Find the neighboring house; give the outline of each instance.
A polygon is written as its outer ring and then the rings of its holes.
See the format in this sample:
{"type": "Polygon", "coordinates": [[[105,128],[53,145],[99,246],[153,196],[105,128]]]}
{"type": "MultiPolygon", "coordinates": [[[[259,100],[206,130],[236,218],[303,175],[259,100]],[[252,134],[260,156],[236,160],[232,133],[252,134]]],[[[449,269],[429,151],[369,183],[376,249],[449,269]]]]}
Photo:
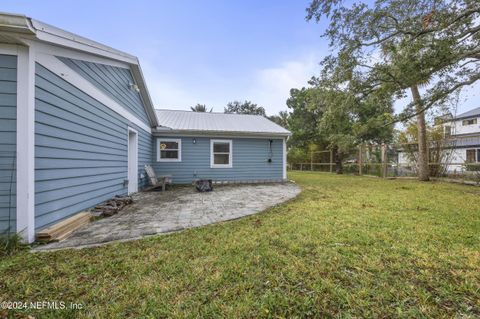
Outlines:
{"type": "MultiPolygon", "coordinates": [[[[451,173],[465,171],[465,164],[469,163],[480,164],[480,107],[479,107],[456,116],[448,115],[437,119],[438,124],[443,127],[446,149],[448,160],[447,171],[451,173]]],[[[399,154],[399,164],[404,165],[409,165],[407,155],[401,151],[399,154]]]]}
{"type": "Polygon", "coordinates": [[[445,137],[452,150],[451,163],[448,167],[448,172],[461,171],[465,167],[461,164],[468,163],[480,163],[480,107],[479,107],[445,120],[443,124],[445,137]]]}
{"type": "Polygon", "coordinates": [[[290,132],[260,116],[169,111],[155,112],[137,58],[125,53],[21,15],[0,13],[0,232],[17,231],[29,242],[33,242],[36,231],[115,196],[136,192],[148,184],[144,168],[146,164],[152,165],[159,175],[172,175],[173,183],[190,183],[197,178],[207,178],[219,181],[281,181],[286,179],[286,150],[285,141],[290,132]]]}

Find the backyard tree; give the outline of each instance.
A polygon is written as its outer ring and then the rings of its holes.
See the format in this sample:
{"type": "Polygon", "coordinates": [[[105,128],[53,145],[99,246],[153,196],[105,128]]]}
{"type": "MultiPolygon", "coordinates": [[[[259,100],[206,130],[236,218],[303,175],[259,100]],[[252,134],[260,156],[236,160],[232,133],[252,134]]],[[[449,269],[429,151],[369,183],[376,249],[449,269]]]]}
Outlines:
{"type": "Polygon", "coordinates": [[[416,116],[418,148],[418,175],[420,180],[429,180],[428,169],[425,111],[446,101],[450,95],[480,79],[480,2],[476,0],[382,0],[368,4],[362,1],[354,1],[345,6],[342,0],[313,0],[307,10],[307,20],[314,19],[318,22],[322,18],[328,18],[331,22],[323,35],[329,39],[334,52],[322,61],[322,77],[341,85],[351,82],[367,96],[373,90],[381,90],[399,98],[405,98],[410,91],[412,102],[406,102],[394,121],[405,121],[416,116]]]}
{"type": "Polygon", "coordinates": [[[293,135],[288,139],[289,146],[296,148],[306,149],[310,143],[316,144],[325,147],[326,144],[318,129],[319,121],[323,113],[323,108],[317,107],[318,105],[316,97],[317,91],[312,87],[307,88],[297,89],[290,89],[290,96],[287,100],[287,105],[291,112],[288,120],[289,128],[293,135]]]}
{"type": "Polygon", "coordinates": [[[232,101],[234,102],[229,102],[225,108],[224,109],[224,113],[246,114],[250,114],[257,115],[266,116],[265,109],[262,107],[250,101],[246,101],[242,102],[238,101],[232,101]]]}
{"type": "MultiPolygon", "coordinates": [[[[199,104],[199,103],[194,106],[195,107],[190,107],[193,112],[207,112],[207,106],[204,104],[199,104]]],[[[211,108],[209,112],[212,112],[213,110],[213,108],[211,108]]]]}
{"type": "Polygon", "coordinates": [[[286,111],[281,111],[276,115],[268,116],[269,119],[284,128],[288,129],[288,125],[289,113],[286,111]]]}
{"type": "Polygon", "coordinates": [[[289,120],[289,126],[292,133],[292,145],[306,148],[310,142],[333,150],[337,173],[343,173],[343,161],[346,155],[360,143],[369,142],[380,143],[390,141],[393,135],[392,127],[384,124],[391,120],[392,106],[391,98],[378,92],[373,93],[365,97],[358,94],[350,88],[341,89],[327,86],[327,83],[312,79],[310,83],[311,87],[291,90],[291,96],[287,101],[288,107],[292,110],[289,120]]]}
{"type": "MultiPolygon", "coordinates": [[[[444,127],[440,125],[436,126],[427,126],[426,131],[426,135],[429,142],[429,174],[430,176],[439,177],[445,174],[448,166],[451,162],[454,155],[455,140],[445,139],[444,134],[444,127]]],[[[408,162],[416,164],[418,160],[418,137],[416,123],[412,122],[409,122],[404,130],[397,135],[398,142],[401,146],[402,152],[408,162]]]]}

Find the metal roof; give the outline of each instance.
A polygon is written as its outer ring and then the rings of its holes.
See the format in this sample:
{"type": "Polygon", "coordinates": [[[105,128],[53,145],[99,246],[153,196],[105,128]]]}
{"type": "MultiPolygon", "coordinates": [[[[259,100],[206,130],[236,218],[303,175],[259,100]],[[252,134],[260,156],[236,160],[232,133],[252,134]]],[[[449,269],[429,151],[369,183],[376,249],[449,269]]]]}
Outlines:
{"type": "Polygon", "coordinates": [[[477,117],[480,116],[480,107],[473,109],[469,111],[462,113],[456,116],[455,119],[461,119],[473,117],[477,117]]]}
{"type": "Polygon", "coordinates": [[[169,132],[167,131],[182,132],[221,133],[238,133],[244,135],[272,135],[289,136],[290,132],[277,124],[262,116],[258,115],[232,114],[208,112],[178,111],[180,110],[156,110],[159,126],[156,131],[169,132]]]}

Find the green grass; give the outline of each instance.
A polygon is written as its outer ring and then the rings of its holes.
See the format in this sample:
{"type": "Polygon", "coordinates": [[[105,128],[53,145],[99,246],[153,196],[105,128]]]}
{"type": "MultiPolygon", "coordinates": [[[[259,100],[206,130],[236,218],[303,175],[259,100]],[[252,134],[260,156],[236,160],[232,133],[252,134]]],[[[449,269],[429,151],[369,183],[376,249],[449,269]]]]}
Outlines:
{"type": "Polygon", "coordinates": [[[114,244],[96,248],[33,254],[23,252],[0,261],[0,301],[58,301],[82,303],[84,310],[55,310],[22,311],[41,317],[148,317],[323,317],[426,317],[430,318],[453,317],[480,317],[480,188],[443,183],[419,183],[415,181],[393,180],[314,173],[291,173],[290,177],[304,189],[297,199],[258,215],[239,220],[133,242],[114,244]]]}

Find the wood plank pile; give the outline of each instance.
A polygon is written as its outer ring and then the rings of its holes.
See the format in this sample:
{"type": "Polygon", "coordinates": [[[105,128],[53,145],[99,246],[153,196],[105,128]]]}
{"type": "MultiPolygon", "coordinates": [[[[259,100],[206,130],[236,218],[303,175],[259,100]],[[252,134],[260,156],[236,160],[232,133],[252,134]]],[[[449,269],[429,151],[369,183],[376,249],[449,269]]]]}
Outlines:
{"type": "Polygon", "coordinates": [[[129,196],[125,196],[123,197],[119,196],[115,196],[113,199],[106,201],[106,202],[96,206],[93,213],[96,216],[108,217],[112,216],[116,214],[126,206],[132,203],[133,203],[133,199],[129,196]]]}
{"type": "Polygon", "coordinates": [[[65,239],[71,235],[74,231],[83,226],[89,223],[92,216],[89,212],[83,212],[75,215],[40,231],[36,235],[36,239],[41,242],[46,242],[59,241],[65,239]]]}

